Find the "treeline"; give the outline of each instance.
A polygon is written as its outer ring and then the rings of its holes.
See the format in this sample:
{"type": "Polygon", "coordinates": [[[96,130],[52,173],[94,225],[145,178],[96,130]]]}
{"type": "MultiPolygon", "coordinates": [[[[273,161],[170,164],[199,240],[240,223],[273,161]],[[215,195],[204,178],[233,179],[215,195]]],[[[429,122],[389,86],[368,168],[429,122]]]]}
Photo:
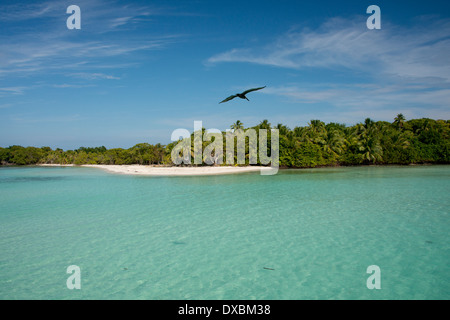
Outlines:
{"type": "Polygon", "coordinates": [[[280,132],[280,165],[288,167],[308,167],[342,165],[383,164],[443,163],[450,163],[450,121],[426,119],[415,119],[406,121],[403,115],[399,114],[392,123],[381,121],[375,122],[368,118],[362,123],[349,127],[336,123],[326,124],[318,120],[312,120],[307,127],[297,127],[292,130],[282,125],[277,126],[280,132]]]}
{"type": "Polygon", "coordinates": [[[146,143],[142,143],[128,149],[116,148],[112,149],[108,149],[103,146],[101,147],[90,148],[82,147],[78,149],[65,151],[61,149],[52,150],[49,146],[40,148],[33,147],[11,146],[7,148],[0,148],[0,163],[3,165],[24,165],[47,164],[73,164],[77,165],[88,164],[114,164],[118,165],[129,164],[139,164],[143,165],[158,164],[162,163],[164,159],[166,151],[164,146],[160,144],[153,145],[146,143]]]}
{"type": "MultiPolygon", "coordinates": [[[[274,128],[279,130],[279,150],[280,166],[295,168],[344,165],[379,164],[450,163],[450,120],[436,120],[425,118],[406,121],[403,115],[399,114],[392,123],[384,121],[374,121],[368,118],[363,122],[352,126],[336,123],[325,123],[319,120],[312,120],[307,126],[291,129],[284,125],[280,124],[273,126],[266,120],[251,128],[256,130],[274,128]]],[[[17,165],[50,164],[114,164],[118,165],[127,164],[139,164],[143,165],[158,164],[171,164],[171,151],[178,142],[173,142],[166,146],[159,144],[153,145],[146,143],[138,144],[129,149],[97,147],[63,151],[59,149],[13,146],[6,148],[0,148],[0,161],[2,165],[12,164],[17,165]]],[[[243,123],[238,121],[230,127],[235,130],[240,129],[246,130],[243,123]]],[[[211,142],[203,142],[203,148],[211,142]]]]}

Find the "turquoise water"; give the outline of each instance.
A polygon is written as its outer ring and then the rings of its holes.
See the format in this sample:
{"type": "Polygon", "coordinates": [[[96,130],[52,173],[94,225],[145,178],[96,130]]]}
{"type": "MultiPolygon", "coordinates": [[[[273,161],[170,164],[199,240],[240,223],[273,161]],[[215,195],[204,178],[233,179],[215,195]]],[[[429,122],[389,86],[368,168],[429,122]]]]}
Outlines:
{"type": "Polygon", "coordinates": [[[44,168],[40,167],[0,168],[0,299],[450,299],[450,197],[450,166],[419,166],[414,167],[362,167],[282,171],[276,176],[261,176],[257,173],[222,176],[188,177],[151,177],[116,175],[92,168],[44,168]],[[81,267],[81,290],[70,290],[66,287],[67,269],[71,264],[81,267]],[[366,285],[369,265],[378,265],[381,271],[381,290],[369,290],[366,285]]]}

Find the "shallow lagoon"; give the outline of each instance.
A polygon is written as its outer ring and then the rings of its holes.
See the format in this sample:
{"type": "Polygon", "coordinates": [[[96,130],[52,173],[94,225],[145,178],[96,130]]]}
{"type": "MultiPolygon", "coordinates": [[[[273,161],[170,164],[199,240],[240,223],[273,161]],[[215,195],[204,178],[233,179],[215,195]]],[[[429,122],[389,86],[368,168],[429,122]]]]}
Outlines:
{"type": "Polygon", "coordinates": [[[368,167],[285,170],[274,176],[262,176],[257,173],[196,177],[147,177],[110,174],[97,169],[72,167],[58,168],[28,167],[0,168],[0,299],[450,299],[450,209],[450,166],[392,167],[368,167]],[[381,290],[368,290],[366,268],[375,264],[381,268],[381,290]],[[81,269],[81,290],[68,290],[66,268],[77,264],[81,269]]]}

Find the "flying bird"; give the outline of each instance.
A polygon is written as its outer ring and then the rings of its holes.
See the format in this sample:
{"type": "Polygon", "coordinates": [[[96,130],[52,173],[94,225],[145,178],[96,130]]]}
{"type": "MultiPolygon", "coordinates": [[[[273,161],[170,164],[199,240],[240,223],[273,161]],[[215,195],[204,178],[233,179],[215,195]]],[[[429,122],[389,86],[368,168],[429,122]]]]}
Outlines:
{"type": "Polygon", "coordinates": [[[266,86],[263,87],[255,88],[247,90],[241,93],[240,93],[230,96],[219,103],[219,104],[222,103],[229,101],[237,97],[242,98],[240,99],[245,99],[249,101],[249,100],[246,96],[246,94],[251,93],[249,92],[260,90],[266,87],[266,86]]]}

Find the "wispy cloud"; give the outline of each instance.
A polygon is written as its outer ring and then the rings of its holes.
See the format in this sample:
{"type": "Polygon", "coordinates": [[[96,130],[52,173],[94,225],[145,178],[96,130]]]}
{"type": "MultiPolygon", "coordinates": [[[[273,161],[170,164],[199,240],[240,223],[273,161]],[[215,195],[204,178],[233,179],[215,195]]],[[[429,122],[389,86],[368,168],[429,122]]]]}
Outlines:
{"type": "Polygon", "coordinates": [[[91,80],[101,79],[114,80],[118,80],[121,78],[119,77],[102,73],[74,73],[70,75],[79,78],[91,80]]]}
{"type": "MultiPolygon", "coordinates": [[[[104,63],[111,65],[111,61],[106,60],[105,58],[112,58],[131,54],[138,51],[153,50],[158,50],[163,48],[169,43],[174,42],[174,37],[144,41],[127,41],[111,42],[107,41],[103,42],[96,41],[74,42],[70,42],[63,39],[46,39],[46,37],[35,36],[34,39],[18,39],[7,41],[8,45],[0,45],[2,52],[3,59],[0,63],[0,76],[14,73],[25,74],[31,74],[41,70],[58,71],[82,67],[94,69],[101,68],[104,63]]],[[[115,69],[121,65],[114,65],[115,69]]]]}
{"type": "Polygon", "coordinates": [[[59,14],[60,9],[64,7],[64,4],[60,2],[50,1],[44,1],[37,3],[30,3],[26,5],[21,4],[17,3],[12,3],[7,5],[1,6],[4,8],[0,12],[0,21],[15,21],[28,20],[32,19],[46,17],[44,18],[55,17],[59,14]]]}
{"type": "Polygon", "coordinates": [[[6,96],[9,95],[22,95],[24,92],[26,88],[24,87],[0,87],[0,97],[6,96]]]}
{"type": "MultiPolygon", "coordinates": [[[[274,42],[258,48],[237,48],[212,56],[207,60],[207,64],[212,65],[220,63],[249,63],[296,70],[316,71],[320,74],[326,75],[339,73],[349,77],[343,77],[335,83],[331,83],[325,78],[308,82],[294,83],[269,87],[261,93],[285,97],[287,102],[299,103],[308,106],[314,105],[329,106],[328,113],[341,120],[344,115],[348,119],[372,115],[381,119],[390,119],[394,109],[411,117],[421,117],[425,116],[450,119],[450,113],[450,27],[450,20],[437,20],[433,21],[423,18],[418,19],[416,25],[407,29],[384,22],[382,30],[370,30],[352,20],[339,18],[335,18],[328,21],[316,30],[293,30],[281,36],[274,42]],[[353,78],[356,73],[360,76],[358,82],[353,78]]],[[[327,117],[326,113],[319,115],[327,117]]]]}
{"type": "Polygon", "coordinates": [[[291,31],[281,37],[275,42],[261,48],[234,48],[230,50],[213,56],[208,59],[206,63],[213,64],[227,62],[243,62],[294,69],[313,68],[334,68],[339,67],[373,73],[380,73],[406,77],[433,77],[450,80],[450,20],[424,21],[419,21],[415,27],[407,28],[402,28],[384,23],[382,30],[369,30],[359,22],[340,18],[335,18],[326,22],[318,30],[311,30],[291,31]]]}
{"type": "Polygon", "coordinates": [[[80,88],[91,87],[94,85],[87,85],[73,84],[69,84],[65,83],[63,84],[56,84],[52,85],[52,87],[57,88],[80,88]]]}
{"type": "Polygon", "coordinates": [[[82,117],[78,114],[60,115],[42,116],[38,116],[35,114],[31,114],[29,115],[20,115],[12,116],[12,120],[16,123],[26,124],[45,123],[51,123],[55,122],[59,123],[66,122],[70,122],[82,120],[82,117]]]}
{"type": "Polygon", "coordinates": [[[133,17],[129,16],[130,17],[122,17],[116,18],[112,20],[110,26],[114,28],[115,27],[116,27],[127,24],[128,22],[132,21],[133,17]]]}
{"type": "Polygon", "coordinates": [[[311,105],[332,105],[332,109],[326,109],[322,112],[318,110],[308,116],[315,118],[351,123],[369,116],[379,120],[391,120],[395,114],[402,113],[409,118],[430,117],[444,119],[450,119],[450,109],[448,105],[450,98],[450,89],[423,89],[411,90],[395,84],[384,86],[375,84],[369,85],[347,85],[325,84],[321,86],[311,86],[304,84],[302,85],[284,86],[268,88],[264,93],[285,97],[287,102],[300,104],[303,108],[300,113],[305,110],[311,110],[311,105]]]}
{"type": "MultiPolygon", "coordinates": [[[[0,5],[0,20],[6,22],[6,27],[14,21],[42,18],[38,28],[27,28],[25,23],[21,28],[14,27],[14,33],[4,32],[0,37],[0,77],[11,76],[26,76],[35,74],[39,72],[70,73],[71,69],[82,67],[89,73],[97,73],[93,71],[106,65],[120,68],[123,63],[117,65],[117,57],[130,56],[135,53],[162,49],[179,40],[179,35],[150,35],[139,32],[127,32],[117,33],[124,25],[143,26],[149,21],[145,19],[154,14],[162,14],[161,10],[153,9],[147,5],[125,5],[115,1],[95,0],[81,0],[76,3],[80,6],[82,13],[82,30],[72,32],[65,27],[65,20],[68,16],[65,10],[70,3],[65,1],[48,1],[38,4],[34,3],[23,5],[0,5]]],[[[131,59],[126,59],[136,65],[138,61],[131,59]]]]}
{"type": "Polygon", "coordinates": [[[407,85],[389,84],[329,84],[325,83],[317,86],[307,84],[303,84],[288,86],[273,87],[269,88],[263,93],[284,96],[294,101],[308,104],[328,102],[340,107],[359,106],[363,105],[369,108],[378,106],[395,105],[400,103],[417,104],[423,104],[428,103],[436,105],[447,106],[450,99],[450,88],[436,88],[426,87],[416,88],[409,89],[407,85]]]}
{"type": "MultiPolygon", "coordinates": [[[[77,0],[75,5],[79,6],[82,14],[82,24],[87,27],[96,26],[91,30],[95,32],[115,31],[110,28],[122,26],[129,23],[135,23],[145,17],[161,14],[161,10],[157,8],[153,8],[148,5],[121,4],[117,1],[93,0],[77,0]]],[[[73,1],[62,1],[48,0],[42,2],[22,4],[15,3],[2,5],[2,10],[0,12],[0,20],[8,22],[11,21],[18,21],[36,19],[41,19],[63,21],[68,17],[66,10],[69,5],[74,4],[73,1]]]]}

